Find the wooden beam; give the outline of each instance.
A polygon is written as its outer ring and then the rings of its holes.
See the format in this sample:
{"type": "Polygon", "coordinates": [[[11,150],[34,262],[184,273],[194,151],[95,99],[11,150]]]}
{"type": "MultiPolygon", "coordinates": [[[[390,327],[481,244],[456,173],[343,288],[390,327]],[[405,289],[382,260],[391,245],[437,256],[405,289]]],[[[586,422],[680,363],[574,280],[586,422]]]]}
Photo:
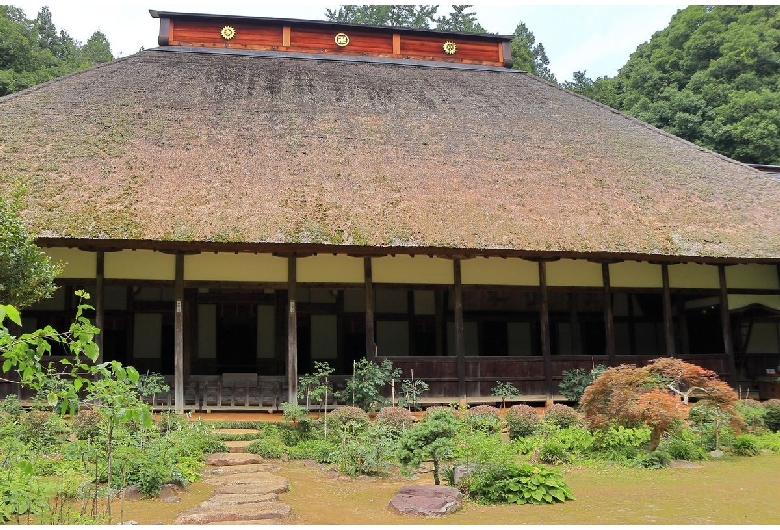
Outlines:
{"type": "Polygon", "coordinates": [[[184,254],[177,254],[175,258],[175,271],[174,294],[175,303],[174,314],[175,333],[174,384],[174,404],[176,413],[181,415],[184,411],[184,379],[183,375],[184,359],[184,307],[184,254]]]}
{"type": "Polygon", "coordinates": [[[392,40],[392,53],[395,55],[400,55],[401,51],[401,37],[399,33],[393,33],[392,40]]]}
{"type": "Polygon", "coordinates": [[[724,265],[718,265],[720,293],[721,320],[725,354],[727,358],[727,365],[729,372],[728,382],[734,387],[737,378],[733,343],[731,333],[730,318],[728,304],[728,294],[725,267],[724,265]]]}
{"type": "Polygon", "coordinates": [[[550,344],[549,313],[549,305],[546,275],[546,261],[539,261],[538,268],[540,291],[540,324],[542,354],[544,363],[546,394],[546,400],[548,405],[553,404],[553,393],[551,353],[550,344]]]}
{"type": "Polygon", "coordinates": [[[287,308],[288,320],[288,338],[286,375],[287,374],[288,393],[287,400],[290,403],[297,403],[297,294],[297,280],[296,257],[288,257],[288,304],[287,308]]]}
{"type": "Polygon", "coordinates": [[[364,258],[365,298],[366,310],[365,314],[366,348],[366,358],[372,361],[376,361],[375,325],[374,310],[374,296],[371,257],[364,258]]]}
{"type": "Polygon", "coordinates": [[[615,352],[614,331],[614,326],[610,279],[609,268],[609,263],[602,263],[602,275],[604,294],[604,308],[605,328],[606,350],[609,366],[615,366],[616,362],[615,352]]]}
{"type": "Polygon", "coordinates": [[[291,46],[290,45],[290,41],[291,27],[288,25],[284,26],[283,25],[282,40],[282,46],[287,47],[291,46]]]}
{"type": "Polygon", "coordinates": [[[461,263],[459,259],[453,260],[454,286],[454,308],[455,330],[455,344],[457,360],[458,388],[460,398],[467,398],[466,388],[465,341],[464,332],[462,283],[461,279],[462,275],[461,268],[461,263]]]}
{"type": "Polygon", "coordinates": [[[100,329],[100,333],[96,336],[95,341],[98,347],[99,353],[97,363],[102,363],[104,360],[104,337],[105,333],[104,328],[105,321],[104,316],[104,281],[105,257],[103,251],[98,251],[96,255],[96,281],[95,304],[95,326],[100,329]]]}
{"type": "Polygon", "coordinates": [[[676,353],[674,332],[669,277],[668,264],[661,263],[662,271],[663,297],[663,312],[665,335],[666,349],[668,357],[675,357],[676,353]]]}

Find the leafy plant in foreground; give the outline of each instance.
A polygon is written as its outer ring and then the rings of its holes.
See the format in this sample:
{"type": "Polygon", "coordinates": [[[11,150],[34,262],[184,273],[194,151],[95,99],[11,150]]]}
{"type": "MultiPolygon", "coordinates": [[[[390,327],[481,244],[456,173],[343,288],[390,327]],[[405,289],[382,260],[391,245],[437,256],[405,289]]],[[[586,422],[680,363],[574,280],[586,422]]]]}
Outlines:
{"type": "Polygon", "coordinates": [[[486,465],[478,467],[474,472],[465,477],[461,485],[461,490],[471,498],[481,504],[541,504],[561,502],[575,498],[559,472],[532,464],[504,463],[496,465],[486,465]]]}

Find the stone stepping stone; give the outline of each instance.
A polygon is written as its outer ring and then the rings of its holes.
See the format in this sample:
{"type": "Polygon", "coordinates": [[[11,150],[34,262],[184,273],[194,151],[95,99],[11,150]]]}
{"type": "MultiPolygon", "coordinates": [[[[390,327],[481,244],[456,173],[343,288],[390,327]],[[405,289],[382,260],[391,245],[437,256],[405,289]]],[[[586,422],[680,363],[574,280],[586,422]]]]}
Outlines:
{"type": "Polygon", "coordinates": [[[256,429],[231,428],[215,429],[214,430],[215,433],[231,435],[254,434],[256,435],[261,433],[256,429]]]}
{"type": "MultiPolygon", "coordinates": [[[[215,483],[218,487],[214,492],[215,495],[222,494],[258,494],[281,493],[289,491],[289,480],[283,477],[267,474],[266,478],[249,481],[235,482],[225,481],[221,483],[215,483]]],[[[207,481],[215,479],[208,479],[207,481]]]]}
{"type": "Polygon", "coordinates": [[[262,502],[264,503],[244,504],[232,506],[227,511],[223,505],[210,508],[197,507],[182,513],[175,519],[174,524],[180,525],[187,524],[195,524],[224,523],[228,521],[239,521],[278,520],[288,517],[292,509],[286,504],[279,502],[262,502]]]}
{"type": "Polygon", "coordinates": [[[224,506],[253,503],[279,501],[279,496],[275,493],[269,493],[265,494],[218,494],[205,501],[200,504],[201,507],[224,506]]]}
{"type": "Polygon", "coordinates": [[[202,473],[204,477],[220,476],[233,475],[248,474],[260,472],[266,472],[270,473],[277,472],[281,469],[278,464],[270,463],[260,463],[256,464],[231,465],[208,468],[204,469],[202,473]]]}
{"type": "Polygon", "coordinates": [[[453,513],[461,509],[463,495],[458,489],[447,486],[425,485],[414,485],[412,486],[403,486],[389,503],[389,509],[394,512],[403,515],[442,516],[453,513]]]}
{"type": "Polygon", "coordinates": [[[203,481],[207,484],[221,486],[231,485],[254,484],[259,484],[272,482],[275,483],[283,482],[289,485],[289,481],[285,478],[275,475],[270,472],[256,472],[254,473],[242,473],[226,475],[221,475],[209,477],[203,481]]]}
{"type": "Polygon", "coordinates": [[[228,448],[231,454],[237,454],[246,453],[245,448],[255,440],[249,440],[245,441],[225,441],[223,442],[228,448]]]}
{"type": "Polygon", "coordinates": [[[264,460],[261,456],[249,453],[241,454],[231,453],[215,453],[208,456],[205,461],[206,465],[211,466],[232,466],[250,464],[258,464],[264,462],[264,460]]]}

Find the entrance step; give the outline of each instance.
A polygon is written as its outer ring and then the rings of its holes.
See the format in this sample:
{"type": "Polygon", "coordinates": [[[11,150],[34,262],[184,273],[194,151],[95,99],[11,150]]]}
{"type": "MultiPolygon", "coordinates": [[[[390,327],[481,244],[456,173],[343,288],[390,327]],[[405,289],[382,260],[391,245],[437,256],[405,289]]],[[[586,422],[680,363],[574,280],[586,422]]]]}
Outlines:
{"type": "Polygon", "coordinates": [[[227,441],[223,442],[228,448],[231,453],[246,453],[245,448],[255,440],[243,440],[241,441],[227,441]]]}

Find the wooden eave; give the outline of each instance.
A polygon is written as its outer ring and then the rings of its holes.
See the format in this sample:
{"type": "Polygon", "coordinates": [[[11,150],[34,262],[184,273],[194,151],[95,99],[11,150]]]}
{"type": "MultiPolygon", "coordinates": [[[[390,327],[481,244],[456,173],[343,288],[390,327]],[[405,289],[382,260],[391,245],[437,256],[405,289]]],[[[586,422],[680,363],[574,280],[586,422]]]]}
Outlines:
{"type": "Polygon", "coordinates": [[[159,45],[226,49],[231,50],[262,50],[283,52],[324,54],[348,57],[360,56],[433,61],[503,67],[512,67],[510,46],[511,36],[492,35],[380,26],[374,26],[307,20],[173,12],[150,10],[151,17],[160,19],[159,45]]]}
{"type": "Polygon", "coordinates": [[[284,257],[305,257],[320,254],[347,255],[353,257],[377,257],[401,255],[438,257],[447,259],[496,258],[519,258],[531,261],[556,261],[562,259],[580,259],[598,263],[617,263],[623,261],[641,261],[659,264],[665,263],[670,264],[688,263],[729,265],[752,263],[780,265],[780,259],[759,258],[681,256],[671,256],[644,254],[597,252],[586,253],[511,249],[473,249],[434,247],[375,247],[351,245],[216,242],[210,241],[173,241],[59,238],[43,238],[36,238],[36,244],[40,247],[76,248],[87,251],[148,250],[174,254],[219,253],[266,253],[284,257]]]}

